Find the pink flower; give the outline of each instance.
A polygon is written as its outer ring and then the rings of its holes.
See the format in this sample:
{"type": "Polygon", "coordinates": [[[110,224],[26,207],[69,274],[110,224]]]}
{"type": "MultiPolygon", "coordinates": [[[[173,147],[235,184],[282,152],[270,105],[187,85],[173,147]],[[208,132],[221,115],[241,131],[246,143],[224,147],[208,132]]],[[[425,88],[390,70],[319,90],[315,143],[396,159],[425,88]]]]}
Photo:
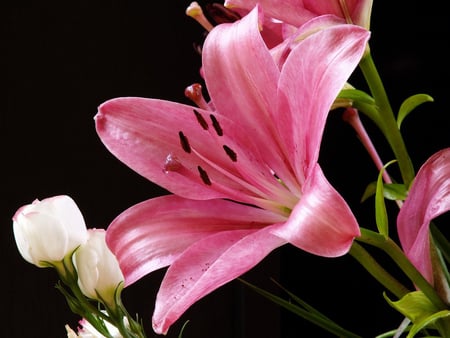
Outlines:
{"type": "Polygon", "coordinates": [[[326,14],[332,14],[345,19],[350,18],[353,23],[368,29],[370,26],[370,19],[373,0],[346,0],[342,1],[338,0],[251,0],[225,0],[225,6],[234,9],[245,9],[250,10],[258,3],[264,10],[267,15],[280,20],[284,22],[298,27],[309,20],[315,17],[326,14]]]}
{"type": "Polygon", "coordinates": [[[170,265],[158,292],[153,319],[154,331],[165,334],[172,323],[197,300],[252,268],[274,249],[288,242],[315,255],[334,257],[347,253],[354,238],[360,234],[358,225],[347,204],[326,179],[318,163],[320,144],[328,112],[336,96],[359,61],[370,34],[360,27],[346,24],[330,27],[309,36],[294,46],[280,70],[259,33],[260,14],[256,8],[240,21],[215,27],[208,35],[202,53],[205,79],[211,101],[204,109],[163,100],[139,98],[117,98],[102,104],[96,117],[97,131],[107,148],[123,162],[145,177],[175,194],[145,201],[125,211],[107,228],[107,243],[118,259],[128,285],[154,270],[170,265]]]}
{"type": "Polygon", "coordinates": [[[450,209],[450,147],[437,152],[426,161],[420,169],[412,185],[407,198],[404,203],[399,213],[397,221],[398,232],[400,241],[405,254],[430,283],[433,284],[433,276],[430,253],[429,229],[429,225],[432,220],[450,209]]]}

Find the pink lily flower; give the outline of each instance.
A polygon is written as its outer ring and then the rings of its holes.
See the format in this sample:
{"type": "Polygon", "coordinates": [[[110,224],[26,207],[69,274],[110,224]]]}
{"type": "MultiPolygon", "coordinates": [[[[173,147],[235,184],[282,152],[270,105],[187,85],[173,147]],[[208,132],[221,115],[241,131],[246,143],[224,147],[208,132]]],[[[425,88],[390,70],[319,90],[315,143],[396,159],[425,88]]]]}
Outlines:
{"type": "Polygon", "coordinates": [[[442,214],[450,210],[450,147],[437,152],[424,163],[420,169],[410,189],[408,196],[400,210],[397,220],[398,233],[401,245],[406,255],[416,267],[432,285],[434,282],[430,252],[429,225],[432,220],[442,214]]]}
{"type": "Polygon", "coordinates": [[[102,104],[95,120],[98,134],[105,145],[120,160],[145,177],[175,194],[152,199],[133,206],[117,217],[107,229],[107,243],[118,259],[128,285],[154,270],[170,265],[160,287],[153,316],[153,327],[156,333],[166,333],[170,326],[197,300],[249,270],[277,247],[289,243],[316,255],[335,257],[347,253],[355,237],[360,235],[359,227],[348,205],[326,179],[317,161],[325,122],[332,103],[361,58],[370,33],[358,26],[343,24],[330,27],[309,36],[295,46],[280,69],[265,44],[260,32],[261,14],[256,8],[236,23],[219,25],[210,32],[205,42],[202,55],[205,80],[211,102],[197,107],[162,100],[131,97],[113,99],[102,104]]]}
{"type": "Polygon", "coordinates": [[[370,19],[373,0],[225,0],[224,5],[232,9],[245,9],[250,10],[258,3],[264,10],[267,15],[287,23],[298,27],[313,18],[319,16],[326,14],[332,14],[350,21],[354,24],[359,25],[367,29],[370,27],[370,19]]]}

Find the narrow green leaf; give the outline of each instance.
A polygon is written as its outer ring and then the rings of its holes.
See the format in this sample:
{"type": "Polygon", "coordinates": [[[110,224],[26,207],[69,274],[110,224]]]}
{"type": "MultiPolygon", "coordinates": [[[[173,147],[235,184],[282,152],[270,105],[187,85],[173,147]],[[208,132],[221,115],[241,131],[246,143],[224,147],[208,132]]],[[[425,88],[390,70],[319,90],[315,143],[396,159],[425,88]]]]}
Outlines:
{"type": "Polygon", "coordinates": [[[384,195],[384,190],[383,179],[382,175],[386,167],[389,163],[381,169],[378,175],[376,190],[375,195],[375,216],[377,228],[380,234],[388,238],[389,229],[388,228],[388,219],[385,202],[384,195]]]}
{"type": "Polygon", "coordinates": [[[370,95],[363,91],[356,89],[345,89],[341,91],[337,97],[338,98],[343,99],[347,99],[352,101],[356,101],[364,104],[375,105],[375,101],[370,95]]]}
{"type": "Polygon", "coordinates": [[[285,288],[280,284],[273,279],[271,280],[290,297],[301,306],[308,311],[317,315],[320,316],[326,320],[332,321],[331,320],[331,319],[326,316],[312,306],[307,303],[297,296],[285,288]]]}
{"type": "Polygon", "coordinates": [[[370,182],[367,186],[360,201],[362,203],[366,201],[369,198],[374,195],[375,195],[376,190],[377,182],[370,182]]]}
{"type": "Polygon", "coordinates": [[[401,124],[406,116],[411,112],[418,106],[423,103],[428,102],[433,102],[434,100],[432,97],[426,94],[417,94],[407,98],[401,105],[399,111],[397,118],[397,123],[399,130],[401,126],[401,124]]]}
{"type": "Polygon", "coordinates": [[[178,338],[182,338],[184,331],[186,327],[189,322],[189,320],[187,320],[183,325],[178,336],[178,338]]]}
{"type": "Polygon", "coordinates": [[[239,279],[241,282],[269,300],[282,307],[322,328],[327,331],[332,333],[339,337],[354,338],[361,338],[360,336],[346,330],[341,327],[337,324],[322,315],[317,315],[316,313],[312,313],[307,310],[284,299],[271,293],[256,286],[242,279],[239,279]]]}
{"type": "Polygon", "coordinates": [[[438,312],[437,312],[425,318],[424,318],[413,325],[409,333],[406,338],[412,338],[418,333],[422,330],[428,327],[436,321],[436,320],[450,316],[450,310],[443,310],[438,312]]]}
{"type": "MultiPolygon", "coordinates": [[[[405,200],[407,196],[407,190],[405,186],[406,185],[393,183],[391,184],[383,184],[383,194],[386,199],[393,200],[405,200]]],[[[370,182],[367,186],[361,198],[361,203],[365,201],[372,196],[375,195],[376,191],[377,182],[370,182]]]]}

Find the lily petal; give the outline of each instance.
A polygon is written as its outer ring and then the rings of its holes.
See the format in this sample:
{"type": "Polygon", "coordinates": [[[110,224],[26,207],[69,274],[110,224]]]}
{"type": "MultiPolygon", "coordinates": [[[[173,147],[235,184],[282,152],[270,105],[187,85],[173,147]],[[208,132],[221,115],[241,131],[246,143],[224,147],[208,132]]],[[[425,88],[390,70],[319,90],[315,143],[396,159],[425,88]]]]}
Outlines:
{"type": "Polygon", "coordinates": [[[298,26],[315,17],[326,14],[332,14],[340,17],[345,18],[346,14],[350,15],[352,22],[369,29],[369,23],[373,0],[345,0],[348,13],[344,13],[338,1],[322,0],[234,0],[226,0],[224,5],[230,8],[240,8],[249,10],[259,3],[266,13],[272,17],[293,25],[298,26]]]}
{"type": "Polygon", "coordinates": [[[283,238],[288,242],[308,252],[325,257],[337,257],[346,254],[351,247],[354,238],[360,236],[360,230],[357,222],[349,207],[343,198],[330,184],[325,178],[321,169],[317,164],[305,183],[303,192],[304,194],[295,208],[286,223],[276,225],[273,229],[273,233],[278,236],[283,238]]]}
{"type": "Polygon", "coordinates": [[[153,318],[153,328],[156,333],[165,334],[171,325],[195,302],[219,287],[241,275],[256,265],[274,249],[286,243],[284,240],[270,233],[271,226],[260,229],[248,229],[220,232],[204,238],[188,248],[169,268],[164,278],[157,296],[153,318]]]}
{"type": "Polygon", "coordinates": [[[446,148],[432,155],[421,167],[410,189],[408,196],[403,205],[398,215],[397,221],[398,233],[401,244],[405,254],[430,283],[433,283],[433,277],[430,254],[429,227],[431,220],[450,210],[450,148],[446,148]]]}
{"type": "Polygon", "coordinates": [[[366,43],[370,35],[368,31],[358,26],[343,24],[329,27],[325,30],[321,30],[298,43],[290,53],[281,71],[278,96],[278,126],[280,135],[284,136],[288,153],[293,154],[297,177],[301,178],[308,175],[309,166],[315,163],[318,159],[323,131],[330,108],[336,97],[359,62],[365,49],[366,43]],[[298,126],[309,126],[304,128],[298,126]]]}
{"type": "Polygon", "coordinates": [[[263,15],[256,6],[249,14],[234,24],[221,24],[209,33],[204,45],[203,58],[203,66],[207,87],[215,107],[219,111],[224,115],[244,126],[244,132],[250,135],[254,138],[267,165],[290,186],[295,187],[295,180],[289,168],[284,165],[284,152],[280,147],[279,136],[274,128],[274,123],[273,115],[276,108],[276,96],[279,77],[279,68],[261,36],[260,27],[263,15]],[[271,142],[266,141],[271,138],[271,142]]]}
{"type": "Polygon", "coordinates": [[[246,203],[267,207],[261,197],[275,195],[283,187],[274,179],[260,153],[267,150],[261,148],[242,126],[219,114],[186,105],[162,100],[133,97],[111,99],[101,105],[95,118],[97,132],[107,149],[124,163],[143,176],[173,193],[183,197],[195,199],[227,198],[246,203]]]}
{"type": "MultiPolygon", "coordinates": [[[[255,231],[267,225],[284,221],[285,219],[278,215],[265,210],[223,200],[215,200],[199,201],[184,199],[175,195],[169,195],[148,200],[131,207],[118,216],[109,226],[107,230],[106,240],[108,245],[117,258],[124,275],[126,285],[130,285],[148,273],[172,264],[186,249],[195,243],[218,232],[242,229],[255,231]]],[[[211,243],[211,248],[215,247],[211,243]]]]}
{"type": "Polygon", "coordinates": [[[250,129],[246,132],[267,137],[267,131],[271,127],[270,112],[275,109],[275,100],[279,75],[279,70],[264,41],[259,30],[261,13],[256,8],[236,23],[219,25],[209,33],[204,43],[203,58],[202,58],[206,84],[213,103],[216,109],[233,120],[244,124],[250,129]]]}

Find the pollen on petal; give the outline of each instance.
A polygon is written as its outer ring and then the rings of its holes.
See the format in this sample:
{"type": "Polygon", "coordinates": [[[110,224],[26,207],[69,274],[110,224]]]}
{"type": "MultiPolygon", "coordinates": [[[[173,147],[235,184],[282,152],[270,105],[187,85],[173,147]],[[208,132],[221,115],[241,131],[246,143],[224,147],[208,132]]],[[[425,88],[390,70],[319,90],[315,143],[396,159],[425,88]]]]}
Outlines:
{"type": "Polygon", "coordinates": [[[200,177],[202,180],[206,185],[210,185],[212,184],[208,175],[206,171],[200,166],[197,167],[197,168],[199,172],[200,176],[200,177]]]}
{"type": "Polygon", "coordinates": [[[198,122],[200,125],[204,130],[208,130],[209,127],[208,124],[201,113],[194,109],[195,110],[193,110],[198,122]]]}
{"type": "Polygon", "coordinates": [[[213,126],[218,136],[223,136],[223,132],[222,128],[219,123],[216,117],[212,114],[210,114],[210,118],[213,126]]]}
{"type": "Polygon", "coordinates": [[[187,138],[182,131],[179,131],[179,133],[180,143],[183,150],[187,153],[191,153],[191,148],[189,142],[187,138]]]}
{"type": "Polygon", "coordinates": [[[237,156],[236,152],[231,149],[231,148],[226,145],[223,145],[223,148],[225,152],[228,156],[233,162],[237,162],[237,156]]]}

